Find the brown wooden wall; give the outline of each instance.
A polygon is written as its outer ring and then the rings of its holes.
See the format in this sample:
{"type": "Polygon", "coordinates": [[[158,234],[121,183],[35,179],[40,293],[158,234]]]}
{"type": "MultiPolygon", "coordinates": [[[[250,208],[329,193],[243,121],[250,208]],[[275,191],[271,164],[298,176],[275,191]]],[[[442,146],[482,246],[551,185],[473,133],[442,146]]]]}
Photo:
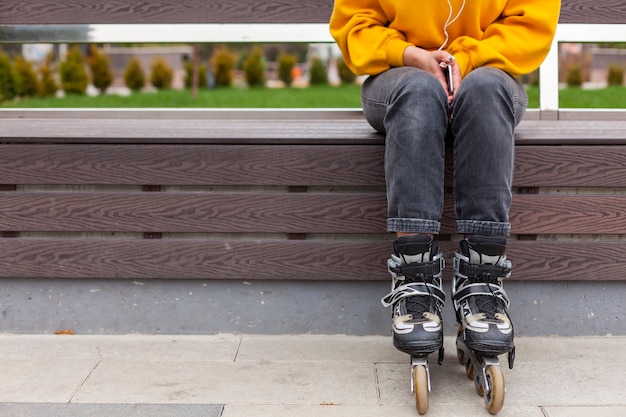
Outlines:
{"type": "MultiPolygon", "coordinates": [[[[112,23],[293,23],[327,23],[332,10],[333,2],[329,0],[300,1],[296,0],[275,1],[239,0],[202,1],[198,0],[147,0],[130,2],[122,0],[22,0],[0,3],[0,24],[79,24],[112,23]]],[[[621,0],[562,0],[561,23],[626,23],[626,3],[621,0]]]]}

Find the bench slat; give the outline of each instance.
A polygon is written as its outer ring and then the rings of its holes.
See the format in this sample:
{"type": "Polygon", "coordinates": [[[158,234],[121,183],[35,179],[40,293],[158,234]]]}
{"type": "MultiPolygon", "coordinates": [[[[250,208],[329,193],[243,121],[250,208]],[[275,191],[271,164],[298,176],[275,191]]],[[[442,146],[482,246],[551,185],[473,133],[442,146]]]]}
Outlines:
{"type": "Polygon", "coordinates": [[[626,187],[626,148],[622,146],[600,146],[516,146],[515,155],[514,186],[519,187],[626,187]]]}
{"type": "MultiPolygon", "coordinates": [[[[67,119],[63,118],[29,119],[0,118],[0,128],[4,142],[19,143],[134,143],[189,144],[196,143],[227,144],[348,144],[352,145],[367,144],[383,144],[384,137],[378,134],[362,119],[312,119],[214,120],[187,119],[174,121],[163,120],[127,119],[67,119]]],[[[549,144],[558,145],[571,144],[582,145],[592,143],[596,145],[606,144],[617,145],[626,144],[626,120],[574,121],[523,120],[516,131],[516,144],[549,144]]]]}
{"type": "MultiPolygon", "coordinates": [[[[54,239],[0,239],[0,277],[87,279],[91,278],[132,279],[217,279],[248,280],[261,279],[284,280],[389,280],[385,264],[392,243],[384,241],[319,241],[171,240],[54,239]]],[[[514,265],[512,279],[525,280],[551,280],[574,281],[578,280],[611,281],[624,279],[626,242],[612,241],[536,241],[530,242],[510,240],[507,253],[514,265]],[[591,276],[589,271],[600,271],[591,276]]],[[[440,242],[447,259],[450,259],[457,246],[455,242],[440,242]]],[[[449,265],[445,276],[450,277],[449,265]]]]}
{"type": "Polygon", "coordinates": [[[383,193],[360,194],[356,193],[220,193],[160,193],[156,192],[118,193],[92,193],[6,192],[0,194],[0,205],[2,212],[0,219],[0,230],[15,231],[170,232],[182,232],[243,233],[250,232],[273,233],[348,233],[385,232],[386,199],[383,193]]]}
{"type": "MultiPolygon", "coordinates": [[[[0,220],[0,231],[135,232],[212,233],[245,233],[249,232],[270,233],[385,233],[386,202],[385,193],[269,193],[265,192],[211,193],[157,192],[113,193],[3,192],[0,195],[0,205],[3,211],[0,220]]],[[[523,194],[514,196],[511,211],[511,223],[514,234],[602,234],[613,235],[626,233],[626,195],[541,195],[523,194]]],[[[447,197],[442,220],[442,234],[453,234],[455,221],[452,198],[447,197]]]]}
{"type": "MultiPolygon", "coordinates": [[[[29,0],[3,2],[0,8],[0,24],[36,24],[155,23],[327,23],[331,14],[333,0],[318,0],[303,2],[292,0],[273,1],[237,0],[206,1],[190,0],[147,0],[140,2],[81,0],[53,0],[44,2],[29,0]]],[[[626,23],[626,5],[620,0],[604,0],[600,2],[592,0],[562,0],[560,23],[626,23]]]]}
{"type": "Polygon", "coordinates": [[[265,145],[252,146],[244,145],[103,145],[54,145],[42,144],[37,146],[29,145],[0,145],[0,177],[5,184],[66,184],[149,185],[270,186],[384,186],[383,146],[265,145]]]}
{"type": "MultiPolygon", "coordinates": [[[[37,146],[27,145],[0,145],[0,177],[4,184],[115,185],[296,186],[363,186],[384,187],[383,146],[289,145],[209,145],[58,145],[41,144],[37,146]]],[[[516,148],[514,182],[515,187],[626,187],[626,148],[622,146],[518,146],[516,148]]],[[[452,170],[448,166],[448,179],[451,186],[452,170]]]]}

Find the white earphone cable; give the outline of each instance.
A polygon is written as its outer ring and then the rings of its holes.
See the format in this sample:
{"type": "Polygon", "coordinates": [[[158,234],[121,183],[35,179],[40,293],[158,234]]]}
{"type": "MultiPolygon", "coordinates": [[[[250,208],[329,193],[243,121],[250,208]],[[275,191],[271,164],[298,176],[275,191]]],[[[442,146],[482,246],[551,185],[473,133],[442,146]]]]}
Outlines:
{"type": "Polygon", "coordinates": [[[447,0],[449,8],[449,15],[444,25],[443,32],[445,36],[445,39],[442,45],[437,49],[441,51],[447,44],[449,40],[449,35],[447,30],[449,26],[453,24],[460,16],[466,4],[466,0],[464,0],[461,7],[458,12],[454,18],[452,18],[453,12],[453,8],[451,0],[447,0]]]}

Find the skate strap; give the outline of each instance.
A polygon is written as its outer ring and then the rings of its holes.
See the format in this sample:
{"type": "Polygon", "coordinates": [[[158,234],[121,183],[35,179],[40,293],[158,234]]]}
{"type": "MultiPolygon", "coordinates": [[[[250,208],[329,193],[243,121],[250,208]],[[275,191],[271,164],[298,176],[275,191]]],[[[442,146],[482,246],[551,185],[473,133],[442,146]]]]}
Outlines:
{"type": "Polygon", "coordinates": [[[411,281],[411,278],[419,276],[432,277],[440,273],[444,267],[444,258],[440,258],[433,261],[414,263],[392,266],[389,267],[389,270],[394,273],[405,277],[407,281],[411,281]]]}
{"type": "Polygon", "coordinates": [[[499,284],[483,282],[484,283],[470,283],[457,290],[453,296],[455,304],[458,304],[465,299],[471,296],[481,295],[494,296],[502,300],[508,308],[510,302],[503,288],[499,284]]]}
{"type": "Polygon", "coordinates": [[[437,301],[443,305],[445,301],[445,293],[441,287],[435,284],[420,282],[411,282],[399,286],[390,293],[380,300],[384,307],[391,306],[398,301],[404,298],[414,296],[432,296],[437,301]]]}
{"type": "Polygon", "coordinates": [[[509,263],[507,266],[484,264],[478,264],[470,263],[461,258],[455,258],[455,262],[459,273],[470,278],[482,278],[487,276],[492,279],[503,278],[507,278],[510,276],[511,268],[509,263]]]}

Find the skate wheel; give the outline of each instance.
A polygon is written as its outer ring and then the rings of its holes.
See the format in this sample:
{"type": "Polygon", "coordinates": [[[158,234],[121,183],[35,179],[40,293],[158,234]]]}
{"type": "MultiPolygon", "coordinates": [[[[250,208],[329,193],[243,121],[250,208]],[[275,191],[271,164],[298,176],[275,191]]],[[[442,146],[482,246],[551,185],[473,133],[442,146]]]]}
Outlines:
{"type": "Polygon", "coordinates": [[[504,403],[505,391],[505,383],[503,374],[499,366],[488,366],[486,370],[487,385],[484,396],[485,404],[489,412],[490,413],[495,415],[500,411],[504,403]]]}
{"type": "Polygon", "coordinates": [[[477,375],[474,379],[474,383],[475,389],[477,393],[480,397],[484,397],[485,391],[483,386],[482,385],[478,376],[477,375]]]}
{"type": "Polygon", "coordinates": [[[418,365],[414,367],[414,391],[416,403],[416,407],[419,414],[422,415],[426,413],[429,407],[428,400],[428,377],[426,367],[422,365],[418,365]]]}
{"type": "Polygon", "coordinates": [[[457,356],[458,360],[461,365],[465,365],[466,363],[467,357],[464,352],[460,349],[457,349],[457,356]]]}

